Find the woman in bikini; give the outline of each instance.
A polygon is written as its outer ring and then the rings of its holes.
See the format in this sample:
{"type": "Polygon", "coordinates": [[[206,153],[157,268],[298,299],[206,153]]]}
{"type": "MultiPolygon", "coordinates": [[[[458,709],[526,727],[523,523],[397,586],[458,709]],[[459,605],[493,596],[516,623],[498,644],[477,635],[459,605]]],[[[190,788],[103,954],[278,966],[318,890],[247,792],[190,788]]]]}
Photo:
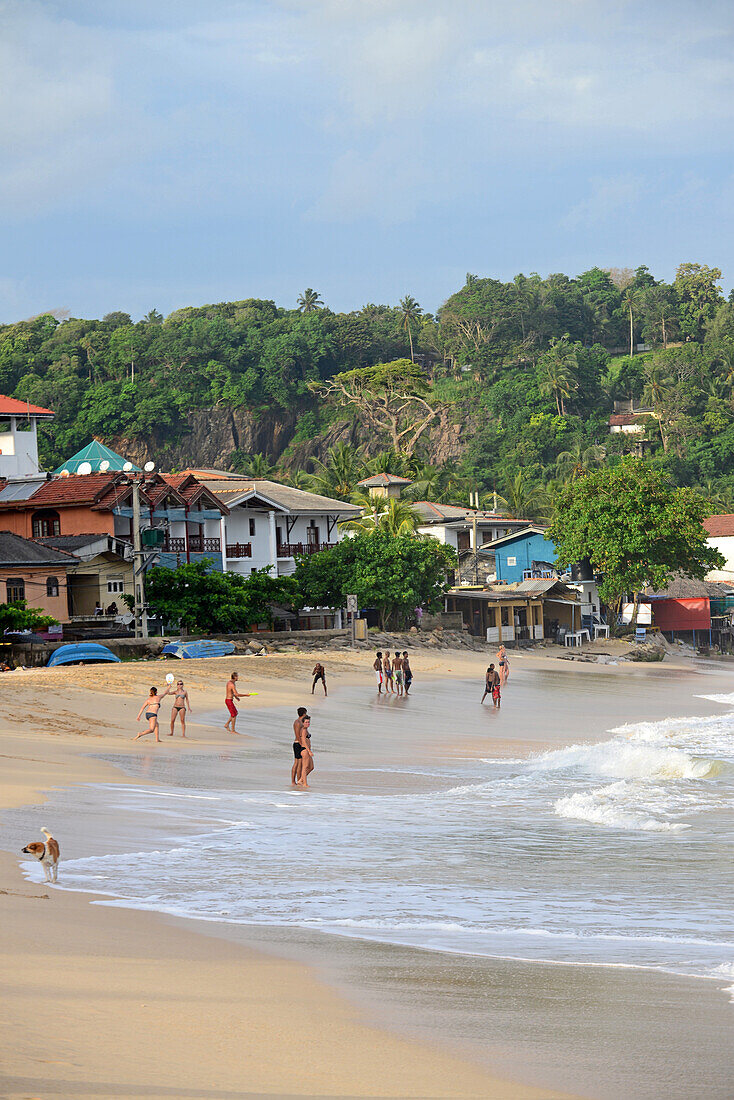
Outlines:
{"type": "Polygon", "coordinates": [[[182,737],[186,738],[186,710],[192,712],[188,695],[182,680],[178,680],[175,686],[171,685],[161,697],[161,699],[173,692],[174,692],[174,697],[171,715],[169,736],[173,736],[176,718],[180,717],[182,732],[182,737]]]}
{"type": "Polygon", "coordinates": [[[141,707],[136,720],[139,720],[145,710],[145,716],[149,723],[149,728],[137,734],[133,739],[138,739],[154,732],[156,741],[160,743],[159,731],[158,714],[161,703],[156,687],[151,687],[150,692],[148,697],[141,707]]]}
{"type": "Polygon", "coordinates": [[[502,686],[504,686],[509,678],[509,663],[504,645],[501,645],[497,654],[499,669],[499,674],[502,686]]]}

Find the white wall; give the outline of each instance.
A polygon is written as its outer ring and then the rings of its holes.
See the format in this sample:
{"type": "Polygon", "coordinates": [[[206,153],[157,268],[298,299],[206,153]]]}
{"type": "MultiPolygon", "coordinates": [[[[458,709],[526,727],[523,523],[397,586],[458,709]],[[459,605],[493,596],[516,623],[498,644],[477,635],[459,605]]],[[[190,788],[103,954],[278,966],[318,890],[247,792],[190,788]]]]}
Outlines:
{"type": "Polygon", "coordinates": [[[708,545],[720,551],[726,560],[726,562],[722,570],[717,570],[713,571],[707,575],[707,579],[712,580],[720,580],[725,583],[734,579],[734,537],[709,537],[707,540],[708,545]]]}
{"type": "MultiPolygon", "coordinates": [[[[247,575],[253,570],[277,565],[271,543],[271,512],[265,509],[240,505],[233,507],[229,516],[224,516],[224,524],[227,546],[238,543],[251,544],[252,556],[245,558],[227,558],[226,566],[228,571],[247,575]],[[255,534],[250,535],[250,519],[254,522],[255,534]]],[[[226,553],[225,546],[222,553],[226,553]]]]}
{"type": "Polygon", "coordinates": [[[14,417],[7,417],[3,420],[10,423],[10,431],[0,433],[0,476],[10,479],[31,477],[38,475],[39,469],[37,445],[36,417],[30,417],[30,429],[26,431],[18,431],[18,419],[14,417]]]}

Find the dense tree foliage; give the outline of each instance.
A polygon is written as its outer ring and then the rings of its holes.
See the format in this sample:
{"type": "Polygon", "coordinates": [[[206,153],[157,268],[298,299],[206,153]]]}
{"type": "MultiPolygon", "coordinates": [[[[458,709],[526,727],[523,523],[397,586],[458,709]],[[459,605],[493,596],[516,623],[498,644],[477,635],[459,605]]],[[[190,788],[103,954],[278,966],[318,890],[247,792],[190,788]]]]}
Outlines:
{"type": "Polygon", "coordinates": [[[573,478],[559,491],[557,517],[547,533],[557,547],[559,565],[569,565],[588,558],[596,573],[604,575],[599,590],[602,600],[614,607],[627,592],[638,593],[647,584],[658,590],[664,589],[674,571],[701,578],[712,569],[722,568],[725,562],[719,551],[709,546],[702,522],[709,510],[703,498],[687,488],[673,486],[668,476],[653,464],[628,456],[614,468],[601,468],[573,478]]]}
{"type": "Polygon", "coordinates": [[[379,527],[368,533],[358,533],[341,541],[332,548],[298,560],[295,577],[303,602],[312,606],[345,607],[347,594],[357,594],[360,607],[373,607],[378,611],[382,628],[398,628],[410,623],[417,608],[440,610],[443,605],[443,597],[448,588],[448,574],[456,565],[456,552],[431,538],[402,533],[395,534],[385,527],[379,527]]]}
{"type": "Polygon", "coordinates": [[[263,411],[297,413],[297,429],[284,454],[251,455],[232,451],[228,466],[253,476],[289,477],[297,485],[347,498],[374,464],[420,481],[422,497],[463,503],[474,490],[493,502],[496,491],[519,513],[550,514],[554,497],[576,467],[613,465],[634,450],[660,461],[676,483],[697,488],[720,508],[734,508],[734,300],[723,298],[719,268],[684,262],[670,284],[657,280],[647,268],[606,270],[596,267],[577,276],[521,274],[508,283],[471,274],[434,317],[407,293],[396,307],[372,304],[347,314],[335,313],[308,287],[293,310],[255,299],[179,309],[164,319],[154,308],[138,323],[119,310],[97,320],[44,316],[0,327],[0,391],[56,409],[56,421],[41,431],[42,461],[54,467],[94,436],[124,448],[124,439],[151,441],[160,448],[185,437],[188,414],[197,409],[247,408],[256,419],[263,411]],[[649,410],[642,435],[609,435],[608,419],[617,402],[649,410]],[[452,462],[436,461],[437,434],[451,443],[452,462]],[[323,438],[333,445],[320,464],[307,456],[323,438]],[[396,422],[400,399],[411,397],[396,422]]]}
{"type": "Polygon", "coordinates": [[[204,561],[182,565],[175,569],[157,566],[146,573],[146,597],[151,613],[161,617],[167,623],[180,629],[210,633],[231,633],[242,632],[257,624],[273,624],[273,605],[289,606],[297,601],[297,591],[292,578],[270,577],[268,569],[254,570],[246,578],[238,574],[210,572],[204,561]]]}

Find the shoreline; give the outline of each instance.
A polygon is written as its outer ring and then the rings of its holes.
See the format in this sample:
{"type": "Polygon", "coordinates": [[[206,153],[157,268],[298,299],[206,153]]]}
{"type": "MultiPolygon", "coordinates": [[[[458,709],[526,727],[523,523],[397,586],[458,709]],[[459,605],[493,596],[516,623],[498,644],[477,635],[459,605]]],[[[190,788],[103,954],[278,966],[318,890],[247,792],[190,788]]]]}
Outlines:
{"type": "MultiPolygon", "coordinates": [[[[10,1098],[32,1095],[157,1096],[165,1094],[196,1097],[272,1095],[485,1097],[500,1100],[561,1100],[569,1094],[523,1084],[491,1072],[468,1054],[402,1036],[399,1028],[376,1022],[347,993],[322,977],[321,967],[207,933],[205,922],[111,904],[107,897],[63,888],[53,890],[27,880],[20,869],[21,853],[0,851],[0,911],[6,934],[5,974],[12,975],[0,1020],[3,1056],[2,1090],[10,1098]],[[300,1028],[306,1029],[308,1053],[293,1038],[300,1028]],[[31,1036],[44,1034],[44,1050],[38,1053],[31,1036]],[[203,1026],[199,1003],[214,1017],[203,1026]]],[[[55,792],[72,791],[84,784],[133,785],[140,782],[123,770],[120,762],[145,750],[145,743],[119,742],[120,727],[105,714],[102,736],[71,741],[69,724],[62,707],[60,722],[65,734],[9,730],[5,715],[1,737],[0,813],[6,825],[8,810],[46,805],[55,792]],[[113,739],[117,763],[98,759],[113,739]]],[[[79,679],[90,695],[110,691],[88,666],[78,676],[55,677],[79,704],[79,679]]],[[[197,758],[228,742],[225,736],[197,731],[200,738],[186,746],[176,737],[175,749],[197,758]]],[[[41,670],[13,678],[14,693],[24,697],[48,682],[41,670]]],[[[133,666],[138,682],[162,680],[161,669],[133,666]]],[[[268,705],[270,692],[264,691],[257,705],[268,705]]],[[[278,683],[278,706],[288,689],[278,683]]]]}
{"type": "MultiPolygon", "coordinates": [[[[248,1086],[242,1091],[227,1091],[220,1093],[189,1091],[185,1095],[216,1095],[237,1096],[270,1094],[319,1095],[482,1096],[506,1099],[526,1097],[531,1098],[568,1096],[566,1091],[509,1083],[520,1075],[513,1071],[519,1062],[516,1057],[505,1057],[501,1050],[478,1059],[474,1050],[458,1036],[446,1037],[437,1021],[427,1032],[411,1025],[401,1015],[405,1006],[394,1006],[388,1012],[378,992],[368,990],[369,980],[355,981],[353,970],[365,970],[364,958],[372,959],[370,966],[384,969],[386,958],[402,958],[405,968],[416,967],[411,954],[444,954],[439,948],[434,951],[377,940],[367,940],[300,929],[312,959],[304,963],[298,949],[284,943],[283,929],[240,924],[224,924],[220,921],[208,921],[196,916],[181,916],[129,906],[108,896],[73,890],[51,891],[54,903],[59,896],[77,899],[65,911],[65,920],[94,926],[94,935],[102,940],[120,936],[151,963],[149,936],[157,942],[161,933],[153,931],[157,922],[165,929],[176,928],[176,942],[181,937],[193,941],[181,949],[183,959],[195,958],[197,966],[215,965],[224,953],[229,965],[242,970],[244,984],[248,980],[244,975],[253,969],[266,973],[269,965],[278,970],[278,978],[285,982],[285,970],[289,968],[287,992],[281,991],[280,1010],[286,1020],[293,1022],[294,1000],[302,998],[312,1013],[315,998],[330,1002],[318,1006],[329,1018],[323,1025],[328,1032],[334,1028],[329,1011],[341,1022],[346,1021],[340,1034],[340,1053],[334,1056],[339,1062],[340,1084],[335,1083],[336,1069],[322,1070],[310,1078],[306,1092],[296,1069],[279,1064],[277,1082],[267,1076],[253,1077],[258,1088],[248,1086]],[[362,1057],[365,1042],[379,1062],[379,1070],[362,1057]],[[426,1068],[427,1060],[431,1061],[430,1072],[418,1083],[416,1065],[426,1068]],[[390,1074],[392,1092],[379,1090],[385,1087],[390,1074]],[[220,946],[205,948],[201,942],[220,946]],[[385,1063],[389,1046],[389,1065],[385,1063]],[[344,941],[335,947],[334,940],[344,941]],[[339,964],[331,956],[339,956],[339,964]],[[194,948],[193,940],[201,944],[194,948]]],[[[38,792],[42,789],[59,791],[79,784],[144,785],[154,787],[160,783],[154,774],[144,780],[129,774],[121,766],[127,758],[140,756],[141,745],[139,741],[131,751],[114,736],[114,755],[119,759],[115,764],[107,757],[101,760],[99,749],[107,749],[111,736],[106,734],[92,743],[87,739],[74,743],[36,733],[29,741],[26,734],[21,739],[26,752],[30,743],[40,745],[44,751],[39,754],[34,750],[23,757],[16,744],[15,762],[10,770],[16,772],[14,779],[5,769],[0,788],[0,804],[4,809],[10,805],[25,806],[39,803],[38,792]],[[75,772],[71,784],[59,783],[58,773],[52,782],[43,782],[37,765],[46,756],[50,776],[60,762],[75,772]],[[8,800],[8,780],[13,780],[15,797],[8,800]],[[73,744],[72,754],[67,750],[73,744]]],[[[34,891],[44,888],[27,881],[21,874],[16,856],[9,856],[0,861],[2,883],[15,879],[15,888],[0,898],[6,922],[14,915],[6,911],[6,903],[12,898],[24,898],[23,889],[34,891]]],[[[479,965],[505,972],[511,984],[510,971],[524,966],[536,968],[547,965],[560,971],[569,964],[552,960],[547,962],[490,956],[479,965]]],[[[212,748],[233,743],[225,737],[210,733],[203,739],[202,730],[197,730],[197,740],[183,746],[177,736],[174,745],[189,757],[206,757],[212,748]]],[[[492,738],[492,753],[504,750],[513,755],[542,751],[556,741],[492,738]]],[[[302,689],[284,681],[282,671],[275,670],[271,662],[271,670],[278,681],[277,696],[272,696],[268,685],[261,693],[257,706],[282,705],[292,694],[294,698],[304,695],[302,689]]],[[[445,653],[431,654],[439,663],[450,667],[430,669],[431,678],[446,679],[457,675],[462,654],[450,653],[448,662],[445,653]]],[[[663,666],[634,668],[634,674],[642,680],[659,679],[663,688],[669,680],[667,672],[684,671],[663,666]]],[[[557,671],[558,662],[551,658],[525,662],[524,655],[514,663],[514,669],[527,668],[541,673],[557,671]]],[[[619,677],[620,667],[576,665],[570,669],[566,663],[563,672],[572,671],[574,680],[590,671],[619,677]]],[[[274,1019],[269,1037],[277,1053],[270,1058],[282,1060],[282,1045],[289,1042],[274,1019]]],[[[161,677],[160,666],[154,669],[149,665],[135,667],[137,680],[155,680],[154,671],[161,677]]],[[[176,1050],[175,1058],[185,1060],[189,1052],[182,1051],[174,1035],[166,1035],[171,1051],[176,1050]]],[[[298,654],[287,659],[290,673],[296,662],[310,663],[311,657],[298,654]]],[[[167,988],[176,975],[167,973],[155,979],[167,988]]],[[[677,982],[687,980],[656,969],[656,973],[671,978],[670,989],[677,982]]],[[[264,1023],[255,1019],[261,1033],[257,1042],[266,1047],[268,1037],[262,1034],[264,1023]]],[[[123,1091],[117,1093],[105,1092],[99,1095],[150,1095],[146,1092],[123,1091]]],[[[542,1065],[522,1077],[526,1079],[542,1077],[542,1065]]],[[[468,659],[483,664],[486,659],[484,654],[471,654],[468,659]]],[[[96,685],[96,690],[115,694],[108,685],[96,685]]],[[[34,914],[31,918],[36,928],[44,918],[34,914]]],[[[427,972],[433,970],[430,964],[422,962],[420,969],[427,972]]],[[[245,662],[228,659],[224,663],[243,666],[245,662]]],[[[238,742],[243,745],[257,735],[247,735],[238,742]]],[[[350,662],[344,662],[349,679],[353,670],[350,662]]],[[[250,1014],[258,1009],[248,1001],[246,1007],[250,1014]]],[[[255,1060],[258,1051],[249,1050],[248,1059],[255,1060]]],[[[360,675],[365,654],[358,654],[360,675]]],[[[136,1020],[132,1017],[126,1025],[135,1030],[136,1020]]],[[[28,1095],[25,1091],[11,1092],[7,1096],[28,1095]]],[[[141,1033],[135,1041],[144,1044],[145,1036],[141,1033]]],[[[570,965],[585,968],[592,964],[580,963],[570,965]]],[[[26,1083],[25,1088],[39,1088],[38,1082],[32,1086],[26,1083]]],[[[476,959],[473,955],[465,955],[464,960],[476,959]]],[[[233,1067],[231,1072],[236,1075],[242,1071],[233,1067]]],[[[620,970],[642,969],[623,966],[620,970]]],[[[248,1062],[248,1074],[253,1072],[252,1065],[248,1062]]],[[[231,1079],[224,1087],[231,1090],[231,1079]]],[[[600,969],[607,969],[607,964],[599,964],[600,969]]],[[[31,909],[25,902],[16,903],[31,909]]],[[[162,727],[161,736],[165,741],[165,732],[162,727]]],[[[333,1036],[328,1047],[334,1047],[333,1036]]],[[[198,1053],[199,1064],[204,1056],[198,1053]]],[[[187,668],[187,687],[190,681],[187,668]]],[[[329,665],[336,666],[336,658],[329,665]]],[[[700,683],[705,686],[705,675],[700,683]]]]}

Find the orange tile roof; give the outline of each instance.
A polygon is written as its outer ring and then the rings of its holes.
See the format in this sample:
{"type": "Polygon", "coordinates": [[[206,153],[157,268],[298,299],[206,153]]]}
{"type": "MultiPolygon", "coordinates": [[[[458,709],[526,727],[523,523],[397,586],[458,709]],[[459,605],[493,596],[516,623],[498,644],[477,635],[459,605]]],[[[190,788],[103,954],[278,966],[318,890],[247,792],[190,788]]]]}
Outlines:
{"type": "Polygon", "coordinates": [[[29,415],[33,416],[49,418],[55,415],[53,411],[45,408],[32,405],[20,400],[0,394],[0,415],[5,416],[15,416],[24,417],[29,415]]]}
{"type": "Polygon", "coordinates": [[[714,537],[730,537],[734,536],[734,514],[720,514],[711,516],[703,520],[703,525],[709,536],[714,537]]]}
{"type": "Polygon", "coordinates": [[[56,478],[43,484],[29,499],[33,506],[93,503],[98,497],[111,488],[117,479],[117,475],[105,473],[103,474],[77,475],[56,478]]]}

